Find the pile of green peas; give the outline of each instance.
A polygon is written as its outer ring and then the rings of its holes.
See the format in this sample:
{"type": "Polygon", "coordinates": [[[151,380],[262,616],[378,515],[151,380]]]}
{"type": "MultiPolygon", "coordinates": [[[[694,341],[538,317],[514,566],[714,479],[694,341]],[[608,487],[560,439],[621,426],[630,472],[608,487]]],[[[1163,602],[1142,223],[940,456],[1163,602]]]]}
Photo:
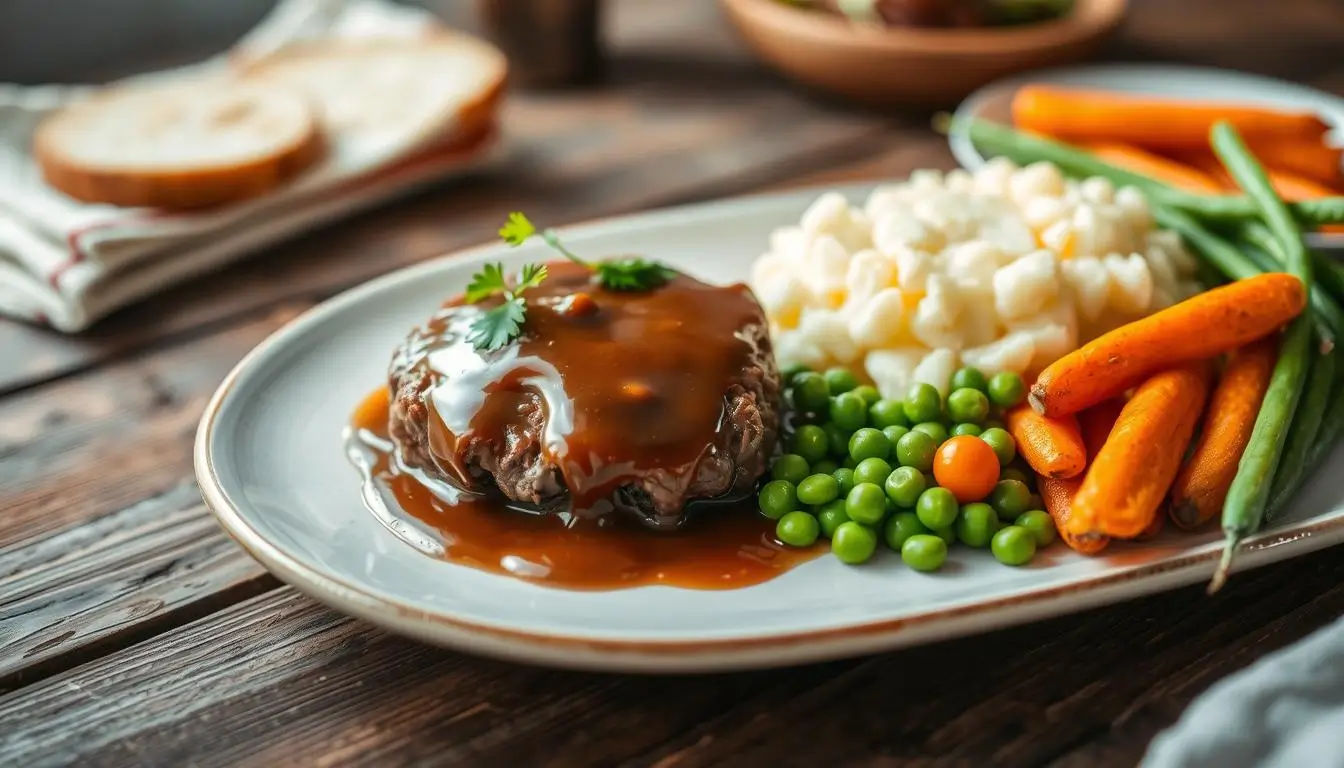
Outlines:
{"type": "Polygon", "coordinates": [[[912,384],[903,400],[884,399],[875,387],[861,383],[853,372],[840,366],[819,373],[798,365],[783,372],[789,425],[783,442],[784,452],[775,459],[757,498],[761,512],[776,522],[776,537],[787,546],[811,547],[821,538],[829,539],[833,554],[847,564],[861,564],[873,558],[881,539],[914,570],[929,572],[941,568],[953,543],[989,549],[997,560],[1008,565],[1024,565],[1057,537],[1054,523],[1033,491],[1035,475],[1015,462],[1017,446],[996,415],[1024,400],[1025,384],[1015,373],[1003,372],[988,377],[973,367],[956,370],[945,402],[936,388],[926,383],[912,384]],[[938,486],[931,471],[940,444],[961,434],[979,437],[994,451],[1002,468],[998,484],[984,501],[959,504],[951,492],[938,486]]]}

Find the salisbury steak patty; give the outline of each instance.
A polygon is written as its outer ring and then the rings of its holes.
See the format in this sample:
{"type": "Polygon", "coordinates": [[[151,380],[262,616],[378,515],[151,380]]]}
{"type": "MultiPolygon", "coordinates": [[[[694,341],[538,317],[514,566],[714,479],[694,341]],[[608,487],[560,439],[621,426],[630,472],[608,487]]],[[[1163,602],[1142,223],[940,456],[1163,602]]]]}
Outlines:
{"type": "Polygon", "coordinates": [[[545,284],[526,293],[528,312],[521,339],[500,351],[479,353],[464,340],[469,323],[492,306],[451,302],[403,343],[392,359],[390,430],[402,462],[472,493],[497,493],[517,505],[548,512],[569,511],[590,517],[621,509],[657,529],[675,529],[683,523],[688,502],[746,496],[763,473],[778,433],[780,383],[762,310],[745,286],[714,287],[683,275],[654,291],[635,293],[605,291],[592,284],[588,271],[569,263],[555,263],[545,284]]]}

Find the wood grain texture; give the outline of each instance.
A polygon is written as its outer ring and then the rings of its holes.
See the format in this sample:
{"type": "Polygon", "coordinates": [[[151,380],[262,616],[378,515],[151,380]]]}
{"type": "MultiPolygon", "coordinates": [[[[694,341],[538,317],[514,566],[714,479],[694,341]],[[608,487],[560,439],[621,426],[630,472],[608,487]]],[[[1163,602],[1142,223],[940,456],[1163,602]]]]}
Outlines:
{"type": "Polygon", "coordinates": [[[1149,738],[1210,682],[1336,617],[1344,608],[1344,560],[1326,552],[1238,577],[1225,594],[1211,600],[1197,587],[1076,616],[866,659],[752,673],[682,677],[620,676],[551,671],[471,658],[401,639],[324,609],[285,587],[0,698],[0,753],[24,765],[72,763],[96,757],[99,764],[130,764],[143,754],[169,765],[275,764],[301,755],[323,765],[373,765],[431,760],[443,765],[664,766],[791,764],[880,765],[932,757],[951,764],[1037,765],[1060,759],[1088,765],[1133,764],[1149,738]]]}

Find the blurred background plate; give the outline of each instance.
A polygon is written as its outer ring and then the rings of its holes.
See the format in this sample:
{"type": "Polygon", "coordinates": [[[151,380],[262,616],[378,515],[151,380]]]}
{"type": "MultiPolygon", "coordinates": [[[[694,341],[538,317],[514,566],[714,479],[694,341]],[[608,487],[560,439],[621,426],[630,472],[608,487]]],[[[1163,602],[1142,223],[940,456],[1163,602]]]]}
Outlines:
{"type": "Polygon", "coordinates": [[[751,49],[768,65],[800,83],[872,106],[949,105],[986,83],[1019,71],[1078,61],[1093,53],[1115,30],[1127,12],[1128,0],[1078,0],[1070,14],[1057,20],[1007,27],[945,28],[871,28],[834,16],[787,6],[777,0],[722,0],[723,7],[751,49]]]}

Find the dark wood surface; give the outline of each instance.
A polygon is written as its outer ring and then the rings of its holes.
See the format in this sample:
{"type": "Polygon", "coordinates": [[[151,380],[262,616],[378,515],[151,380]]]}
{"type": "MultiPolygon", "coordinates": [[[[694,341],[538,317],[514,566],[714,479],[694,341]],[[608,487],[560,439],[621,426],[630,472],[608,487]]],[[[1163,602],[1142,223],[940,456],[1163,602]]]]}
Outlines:
{"type": "MultiPolygon", "coordinates": [[[[814,764],[1134,764],[1153,735],[1211,682],[1318,628],[1344,611],[1344,560],[1332,550],[1239,576],[1215,599],[1193,588],[1020,628],[871,658],[767,672],[675,678],[582,674],[508,665],[423,646],[330,611],[277,582],[223,535],[202,505],[191,476],[190,449],[198,414],[224,373],[250,348],[297,313],[366,278],[489,238],[505,211],[520,208],[555,223],[774,187],[899,176],[917,167],[951,167],[943,141],[927,129],[929,114],[858,112],[797,91],[750,63],[710,2],[621,1],[610,5],[611,79],[599,88],[546,95],[514,94],[506,114],[517,151],[506,167],[375,211],[276,248],[193,285],[119,313],[88,333],[70,337],[0,320],[0,765],[149,764],[809,765],[814,764]]],[[[1107,59],[1191,62],[1259,71],[1344,93],[1344,7],[1334,0],[1284,0],[1269,11],[1259,0],[1141,0],[1107,59]]]]}

